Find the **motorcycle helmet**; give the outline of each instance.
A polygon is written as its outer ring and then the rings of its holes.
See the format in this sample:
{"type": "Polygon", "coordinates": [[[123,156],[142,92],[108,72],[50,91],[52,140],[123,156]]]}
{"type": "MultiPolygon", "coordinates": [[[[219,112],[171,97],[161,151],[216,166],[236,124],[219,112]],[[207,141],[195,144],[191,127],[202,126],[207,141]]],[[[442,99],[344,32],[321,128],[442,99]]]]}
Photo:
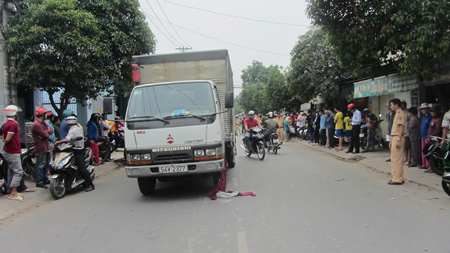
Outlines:
{"type": "Polygon", "coordinates": [[[270,112],[266,115],[270,118],[273,118],[273,112],[270,112]]]}
{"type": "Polygon", "coordinates": [[[367,108],[366,108],[362,111],[365,113],[370,113],[370,110],[367,108]]]}
{"type": "Polygon", "coordinates": [[[48,112],[48,111],[47,109],[43,107],[40,107],[35,110],[35,115],[39,117],[48,112]]]}
{"type": "Polygon", "coordinates": [[[72,115],[73,113],[73,111],[69,109],[67,109],[63,111],[63,117],[67,118],[68,117],[72,115]]]}
{"type": "Polygon", "coordinates": [[[4,108],[5,115],[8,117],[12,117],[17,115],[17,113],[22,111],[18,106],[14,105],[9,105],[4,108]]]}
{"type": "Polygon", "coordinates": [[[248,113],[248,117],[253,120],[255,117],[255,112],[252,110],[251,109],[248,113]]]}
{"type": "Polygon", "coordinates": [[[350,103],[347,107],[347,109],[351,110],[352,109],[356,106],[355,105],[354,103],[350,103]]]}
{"type": "Polygon", "coordinates": [[[77,118],[74,116],[70,116],[66,118],[67,124],[69,125],[73,125],[77,124],[77,118]]]}

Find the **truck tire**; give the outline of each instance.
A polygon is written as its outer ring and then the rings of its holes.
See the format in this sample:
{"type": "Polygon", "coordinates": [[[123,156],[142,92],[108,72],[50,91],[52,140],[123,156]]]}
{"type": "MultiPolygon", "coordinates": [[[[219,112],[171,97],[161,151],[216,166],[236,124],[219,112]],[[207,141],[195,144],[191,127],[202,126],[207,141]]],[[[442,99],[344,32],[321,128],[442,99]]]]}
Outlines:
{"type": "Polygon", "coordinates": [[[222,172],[216,172],[212,174],[213,185],[216,186],[218,183],[220,179],[222,172]]]}
{"type": "Polygon", "coordinates": [[[152,195],[154,193],[156,185],[156,178],[150,178],[146,177],[148,178],[139,178],[137,179],[139,187],[139,188],[142,194],[146,196],[148,195],[152,195]]]}
{"type": "Polygon", "coordinates": [[[227,164],[227,169],[230,169],[235,167],[235,157],[232,145],[230,144],[232,143],[226,143],[225,147],[225,157],[227,164]]]}

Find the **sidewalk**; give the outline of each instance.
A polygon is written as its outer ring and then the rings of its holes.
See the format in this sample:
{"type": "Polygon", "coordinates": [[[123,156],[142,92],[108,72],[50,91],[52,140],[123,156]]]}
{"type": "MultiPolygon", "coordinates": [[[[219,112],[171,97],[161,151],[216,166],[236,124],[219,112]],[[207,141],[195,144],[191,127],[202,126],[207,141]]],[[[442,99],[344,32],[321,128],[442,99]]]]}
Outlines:
{"type": "MultiPolygon", "coordinates": [[[[27,180],[26,185],[30,188],[35,190],[35,192],[23,193],[25,197],[25,201],[23,202],[11,200],[7,200],[7,195],[0,195],[0,229],[6,222],[11,221],[19,214],[29,211],[46,204],[54,200],[51,195],[48,189],[44,189],[35,187],[34,181],[27,180]]],[[[121,167],[122,165],[119,163],[112,162],[108,162],[99,166],[95,167],[96,179],[97,180],[107,175],[112,171],[121,167]]],[[[123,158],[123,151],[116,151],[111,154],[111,159],[114,160],[123,158]]]]}
{"type": "MultiPolygon", "coordinates": [[[[337,152],[333,149],[324,148],[317,145],[314,145],[304,140],[301,141],[297,139],[292,138],[291,141],[310,148],[327,153],[338,159],[350,162],[356,162],[379,173],[383,173],[391,176],[391,163],[385,161],[390,158],[390,154],[389,150],[378,150],[374,152],[362,153],[357,154],[345,153],[349,146],[344,146],[344,150],[337,152]]],[[[442,177],[433,173],[423,173],[424,170],[417,167],[408,168],[407,166],[404,166],[404,174],[406,182],[415,183],[419,185],[431,188],[435,190],[442,191],[441,183],[442,177]]]]}

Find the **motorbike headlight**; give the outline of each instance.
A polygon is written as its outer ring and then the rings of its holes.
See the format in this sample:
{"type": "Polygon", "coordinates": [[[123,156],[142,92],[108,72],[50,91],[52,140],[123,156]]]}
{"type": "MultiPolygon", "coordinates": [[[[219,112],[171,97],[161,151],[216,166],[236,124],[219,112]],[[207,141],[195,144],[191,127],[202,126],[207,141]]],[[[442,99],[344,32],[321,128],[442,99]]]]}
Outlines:
{"type": "Polygon", "coordinates": [[[206,149],[206,156],[215,156],[216,154],[216,149],[206,149]]]}
{"type": "Polygon", "coordinates": [[[151,160],[151,155],[149,154],[141,154],[140,158],[142,159],[140,160],[146,161],[151,160]]]}
{"type": "Polygon", "coordinates": [[[205,155],[205,151],[203,150],[195,150],[194,152],[194,156],[198,157],[199,156],[204,156],[205,155]]]}
{"type": "Polygon", "coordinates": [[[72,157],[67,157],[65,158],[58,163],[56,167],[57,170],[64,169],[68,164],[71,158],[72,157]]]}

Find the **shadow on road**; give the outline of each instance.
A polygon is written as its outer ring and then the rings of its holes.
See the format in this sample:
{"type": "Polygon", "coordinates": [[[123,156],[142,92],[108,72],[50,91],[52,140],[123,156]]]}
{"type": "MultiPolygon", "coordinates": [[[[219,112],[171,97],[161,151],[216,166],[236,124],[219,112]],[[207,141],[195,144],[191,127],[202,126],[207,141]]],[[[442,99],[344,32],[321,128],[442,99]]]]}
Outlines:
{"type": "Polygon", "coordinates": [[[157,181],[156,189],[153,195],[149,196],[141,196],[146,200],[153,202],[164,202],[176,200],[189,200],[203,198],[207,198],[209,191],[213,188],[213,184],[211,176],[200,176],[198,177],[186,178],[172,179],[169,181],[157,181]]]}

